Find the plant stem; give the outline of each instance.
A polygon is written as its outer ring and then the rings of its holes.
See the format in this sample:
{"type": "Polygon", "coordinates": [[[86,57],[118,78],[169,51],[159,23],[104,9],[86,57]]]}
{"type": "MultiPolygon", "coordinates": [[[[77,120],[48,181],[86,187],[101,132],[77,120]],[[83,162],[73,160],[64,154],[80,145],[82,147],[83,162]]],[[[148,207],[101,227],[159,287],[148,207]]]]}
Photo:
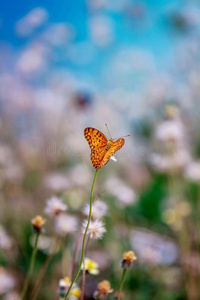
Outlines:
{"type": "Polygon", "coordinates": [[[122,277],[121,278],[120,285],[118,293],[118,296],[117,300],[120,300],[121,292],[122,292],[122,288],[124,283],[125,277],[127,270],[128,269],[123,269],[122,277]]]}
{"type": "Polygon", "coordinates": [[[29,283],[33,270],[35,262],[35,259],[37,251],[37,247],[39,236],[40,233],[38,232],[37,231],[36,236],[35,243],[31,258],[29,270],[26,278],[23,290],[21,296],[21,300],[24,300],[26,295],[29,283]]]}
{"type": "Polygon", "coordinates": [[[80,241],[80,239],[82,235],[82,233],[80,232],[77,238],[75,245],[75,247],[72,261],[72,265],[70,274],[70,278],[72,278],[74,274],[74,271],[76,262],[76,258],[79,247],[80,241]]]}
{"type": "Polygon", "coordinates": [[[92,211],[93,193],[94,185],[95,183],[98,171],[98,169],[96,169],[92,185],[90,196],[90,207],[88,221],[83,238],[81,254],[81,258],[79,266],[77,271],[71,283],[64,299],[65,300],[67,300],[67,298],[69,294],[74,283],[79,275],[83,261],[84,254],[85,244],[87,233],[91,219],[92,215],[92,211]]]}
{"type": "Polygon", "coordinates": [[[47,256],[47,257],[41,270],[40,271],[40,272],[33,291],[31,300],[35,300],[37,297],[37,295],[39,291],[42,280],[45,274],[47,268],[51,260],[55,254],[59,245],[60,239],[59,237],[56,242],[55,246],[51,254],[47,256]]]}
{"type": "Polygon", "coordinates": [[[87,242],[86,242],[84,254],[83,264],[83,268],[82,283],[82,289],[81,300],[84,300],[85,288],[86,276],[85,263],[85,259],[87,252],[88,245],[90,238],[90,236],[88,236],[87,242]]]}

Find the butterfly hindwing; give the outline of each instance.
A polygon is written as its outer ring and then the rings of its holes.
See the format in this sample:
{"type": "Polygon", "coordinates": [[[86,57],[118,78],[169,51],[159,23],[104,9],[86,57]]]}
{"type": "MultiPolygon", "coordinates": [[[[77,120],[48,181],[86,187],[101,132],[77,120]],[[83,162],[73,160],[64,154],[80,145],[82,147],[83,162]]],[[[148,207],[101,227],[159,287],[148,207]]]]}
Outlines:
{"type": "Polygon", "coordinates": [[[113,142],[109,150],[107,151],[106,152],[101,162],[100,167],[105,166],[108,162],[111,156],[114,155],[115,152],[121,149],[125,142],[126,141],[122,138],[117,139],[115,142],[113,142]]]}
{"type": "Polygon", "coordinates": [[[92,163],[95,168],[98,169],[101,167],[101,163],[105,155],[106,151],[105,152],[105,147],[101,147],[103,148],[99,148],[95,150],[92,150],[91,153],[91,157],[90,155],[92,163]]]}

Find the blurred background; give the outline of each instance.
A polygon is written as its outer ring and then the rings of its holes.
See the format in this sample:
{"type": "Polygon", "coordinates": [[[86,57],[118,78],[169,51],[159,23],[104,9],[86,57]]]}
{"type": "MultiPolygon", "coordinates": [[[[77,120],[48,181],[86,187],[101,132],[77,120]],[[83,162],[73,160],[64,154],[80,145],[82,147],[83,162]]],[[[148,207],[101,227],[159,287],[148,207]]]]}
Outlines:
{"type": "Polygon", "coordinates": [[[124,147],[116,154],[117,162],[111,161],[99,171],[93,198],[106,204],[103,219],[107,231],[102,240],[91,241],[88,250],[88,256],[99,263],[100,275],[87,277],[88,286],[85,299],[93,299],[92,294],[98,282],[103,279],[109,279],[113,288],[117,290],[121,274],[120,261],[124,251],[133,249],[137,257],[133,267],[128,273],[124,288],[126,300],[186,300],[200,300],[199,282],[200,278],[200,216],[200,134],[199,130],[200,108],[199,102],[200,82],[200,2],[196,0],[159,0],[155,1],[137,0],[105,0],[9,1],[1,0],[0,7],[0,219],[0,300],[18,300],[29,265],[34,237],[30,220],[37,214],[45,216],[47,220],[30,286],[30,291],[50,251],[49,247],[56,234],[53,221],[45,213],[46,200],[55,195],[68,205],[68,212],[79,224],[75,233],[68,232],[63,238],[59,249],[52,259],[43,280],[37,299],[49,300],[58,299],[59,280],[69,273],[75,242],[84,217],[84,208],[88,201],[94,171],[90,159],[90,150],[83,134],[84,127],[96,127],[109,137],[105,124],[106,122],[114,139],[130,133],[124,147]]]}

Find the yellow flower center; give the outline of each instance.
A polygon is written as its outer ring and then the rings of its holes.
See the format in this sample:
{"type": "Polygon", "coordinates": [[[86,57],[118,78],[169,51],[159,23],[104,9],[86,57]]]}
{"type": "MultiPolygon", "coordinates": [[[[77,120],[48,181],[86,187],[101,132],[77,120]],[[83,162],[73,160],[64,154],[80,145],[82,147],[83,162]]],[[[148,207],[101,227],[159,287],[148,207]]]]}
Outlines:
{"type": "Polygon", "coordinates": [[[31,220],[32,223],[34,227],[38,228],[38,229],[42,228],[46,221],[46,220],[41,217],[42,216],[37,215],[36,217],[31,220]]]}
{"type": "Polygon", "coordinates": [[[78,298],[81,296],[81,289],[79,288],[73,288],[71,291],[70,295],[71,295],[78,298]]]}
{"type": "Polygon", "coordinates": [[[134,259],[135,261],[136,259],[136,257],[134,252],[132,251],[127,251],[129,252],[124,252],[123,256],[123,260],[127,262],[132,263],[134,259]]]}
{"type": "Polygon", "coordinates": [[[98,264],[94,261],[88,258],[85,258],[84,262],[84,266],[85,270],[89,272],[90,274],[97,275],[99,272],[98,268],[98,264]]]}
{"type": "Polygon", "coordinates": [[[105,281],[100,282],[97,287],[98,291],[99,291],[106,295],[106,294],[114,292],[113,291],[113,289],[111,289],[110,282],[107,280],[103,280],[105,281]]]}
{"type": "Polygon", "coordinates": [[[91,260],[89,261],[85,264],[86,266],[85,265],[86,269],[96,269],[97,268],[97,264],[93,261],[91,260]]]}

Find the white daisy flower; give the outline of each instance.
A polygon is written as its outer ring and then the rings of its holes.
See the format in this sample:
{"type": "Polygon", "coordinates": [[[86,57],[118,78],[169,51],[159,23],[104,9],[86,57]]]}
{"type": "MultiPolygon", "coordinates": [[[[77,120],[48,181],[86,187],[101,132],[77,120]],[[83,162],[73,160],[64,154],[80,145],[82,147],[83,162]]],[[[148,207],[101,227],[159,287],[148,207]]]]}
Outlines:
{"type": "MultiPolygon", "coordinates": [[[[91,221],[89,225],[89,227],[87,233],[88,234],[89,234],[91,239],[101,239],[103,235],[106,231],[104,224],[99,220],[94,220],[96,221],[91,221]]],[[[86,220],[85,220],[82,225],[82,231],[84,235],[85,231],[85,230],[87,226],[88,221],[86,220]]]]}
{"type": "MultiPolygon", "coordinates": [[[[71,279],[69,277],[65,277],[59,280],[59,288],[58,293],[61,297],[65,297],[66,294],[68,290],[70,285],[71,285],[71,279]]],[[[70,292],[69,295],[68,299],[71,300],[77,300],[79,299],[81,295],[81,291],[77,284],[75,283],[74,283],[70,292]]]]}
{"type": "MultiPolygon", "coordinates": [[[[108,208],[106,204],[102,201],[101,200],[97,200],[93,203],[92,208],[92,218],[95,219],[100,219],[104,216],[106,215],[108,208]]],[[[89,216],[89,211],[90,207],[88,203],[83,209],[83,214],[87,216],[89,216]]]]}
{"type": "Polygon", "coordinates": [[[8,292],[14,288],[16,283],[15,280],[12,275],[11,275],[2,267],[0,267],[0,295],[2,295],[8,292]]]}
{"type": "Polygon", "coordinates": [[[62,236],[64,236],[73,232],[77,230],[78,222],[76,217],[65,214],[61,214],[56,218],[55,225],[55,231],[62,236]]]}
{"type": "Polygon", "coordinates": [[[66,211],[67,207],[67,205],[62,202],[62,200],[56,197],[51,197],[51,198],[47,200],[45,209],[45,213],[53,217],[54,216],[56,216],[62,212],[66,211]]]}
{"type": "Polygon", "coordinates": [[[10,237],[7,233],[3,226],[0,225],[0,248],[6,250],[10,249],[12,247],[12,243],[13,243],[11,238],[10,237]]]}

